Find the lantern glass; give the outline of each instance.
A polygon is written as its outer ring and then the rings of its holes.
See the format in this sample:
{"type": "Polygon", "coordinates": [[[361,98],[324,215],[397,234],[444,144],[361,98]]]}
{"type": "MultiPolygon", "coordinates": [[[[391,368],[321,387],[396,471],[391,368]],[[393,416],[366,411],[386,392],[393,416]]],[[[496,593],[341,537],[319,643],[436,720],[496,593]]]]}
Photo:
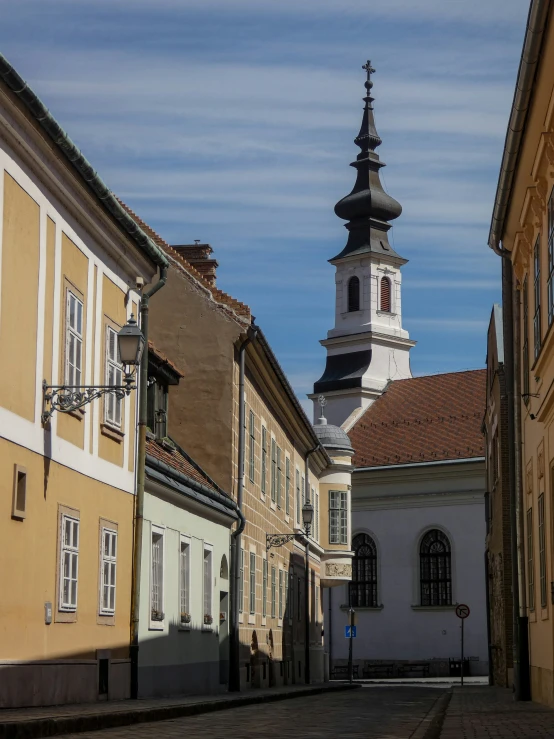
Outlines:
{"type": "Polygon", "coordinates": [[[305,526],[307,527],[311,526],[314,514],[314,510],[313,506],[310,502],[306,502],[302,508],[302,519],[305,526]]]}
{"type": "Polygon", "coordinates": [[[132,314],[128,322],[118,333],[118,343],[120,362],[124,365],[136,366],[140,364],[145,342],[145,339],[132,314]]]}

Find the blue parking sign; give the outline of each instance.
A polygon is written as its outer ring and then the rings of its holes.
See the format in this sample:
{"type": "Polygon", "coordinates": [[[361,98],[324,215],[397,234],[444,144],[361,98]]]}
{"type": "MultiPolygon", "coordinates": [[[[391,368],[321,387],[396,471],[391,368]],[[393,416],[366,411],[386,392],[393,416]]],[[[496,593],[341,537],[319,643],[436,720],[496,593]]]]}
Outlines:
{"type": "Polygon", "coordinates": [[[354,626],[347,625],[346,627],[345,625],[345,638],[356,638],[356,628],[357,628],[354,624],[354,626]]]}

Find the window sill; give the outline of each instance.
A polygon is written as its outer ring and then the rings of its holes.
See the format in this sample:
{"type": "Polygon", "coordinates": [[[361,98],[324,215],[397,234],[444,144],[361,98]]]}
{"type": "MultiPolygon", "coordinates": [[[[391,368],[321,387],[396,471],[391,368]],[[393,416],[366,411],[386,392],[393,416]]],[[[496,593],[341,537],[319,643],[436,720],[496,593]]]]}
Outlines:
{"type": "Polygon", "coordinates": [[[378,310],[376,312],[377,315],[382,316],[396,317],[398,315],[395,313],[390,311],[378,310]]]}
{"type": "Polygon", "coordinates": [[[454,611],[456,607],[456,603],[451,605],[437,606],[432,606],[412,605],[411,608],[412,610],[421,611],[454,611]]]}
{"type": "Polygon", "coordinates": [[[165,627],[164,622],[150,622],[148,629],[151,631],[163,631],[165,627]]]}
{"type": "Polygon", "coordinates": [[[178,630],[180,632],[190,632],[191,630],[191,629],[190,625],[179,625],[178,630]]]}
{"type": "Polygon", "coordinates": [[[201,632],[204,633],[214,633],[214,631],[213,627],[205,625],[201,628],[201,632]]]}
{"type": "MultiPolygon", "coordinates": [[[[355,612],[366,611],[380,611],[384,608],[383,604],[376,606],[359,606],[353,607],[355,612]]],[[[346,611],[350,610],[348,605],[345,604],[340,606],[340,610],[348,612],[346,611]]]]}
{"type": "Polygon", "coordinates": [[[119,429],[110,425],[105,423],[101,423],[101,434],[119,443],[124,439],[125,434],[119,429]]]}
{"type": "Polygon", "coordinates": [[[256,623],[255,614],[250,614],[248,618],[248,624],[253,625],[256,623]]]}
{"type": "Polygon", "coordinates": [[[84,419],[85,415],[85,411],[82,407],[77,409],[71,410],[66,413],[66,415],[68,415],[80,421],[84,419]]]}

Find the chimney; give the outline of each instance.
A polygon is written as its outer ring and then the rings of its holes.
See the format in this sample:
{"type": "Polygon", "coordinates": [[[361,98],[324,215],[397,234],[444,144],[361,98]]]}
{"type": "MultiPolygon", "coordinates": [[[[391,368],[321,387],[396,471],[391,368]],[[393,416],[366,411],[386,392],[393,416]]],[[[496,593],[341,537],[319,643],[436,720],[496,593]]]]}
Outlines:
{"type": "Polygon", "coordinates": [[[209,256],[214,252],[210,245],[206,243],[202,244],[199,240],[195,240],[194,244],[172,245],[172,248],[176,250],[185,260],[199,272],[209,284],[215,287],[216,283],[216,270],[218,266],[218,262],[209,256]]]}

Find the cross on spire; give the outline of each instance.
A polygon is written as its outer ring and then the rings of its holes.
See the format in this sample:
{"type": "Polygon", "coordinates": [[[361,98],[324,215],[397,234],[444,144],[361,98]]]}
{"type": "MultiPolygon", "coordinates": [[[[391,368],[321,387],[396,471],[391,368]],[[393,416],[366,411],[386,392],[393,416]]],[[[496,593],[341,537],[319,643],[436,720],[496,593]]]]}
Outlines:
{"type": "Polygon", "coordinates": [[[366,64],[362,65],[362,69],[366,70],[367,74],[367,80],[370,81],[370,77],[373,72],[374,74],[376,70],[372,67],[370,60],[367,60],[366,64]]]}

